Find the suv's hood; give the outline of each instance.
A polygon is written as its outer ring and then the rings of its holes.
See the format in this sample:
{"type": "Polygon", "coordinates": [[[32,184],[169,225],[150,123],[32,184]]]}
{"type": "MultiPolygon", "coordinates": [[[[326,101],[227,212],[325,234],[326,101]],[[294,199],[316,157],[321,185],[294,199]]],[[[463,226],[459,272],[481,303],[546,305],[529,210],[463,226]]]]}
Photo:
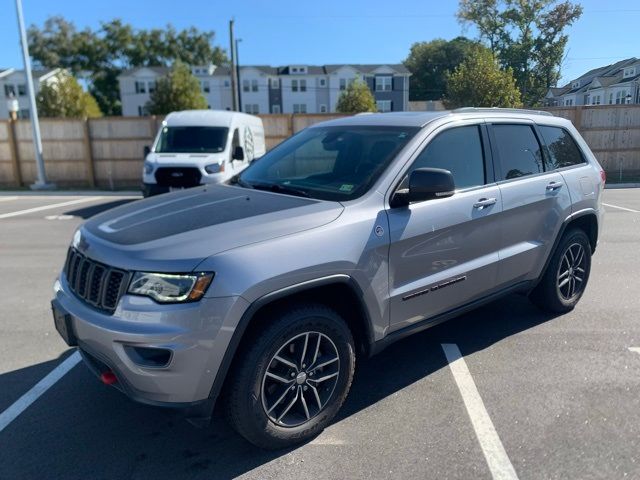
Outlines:
{"type": "Polygon", "coordinates": [[[299,232],[326,224],[336,219],[344,209],[341,204],[223,185],[216,185],[185,190],[138,201],[110,210],[88,220],[74,240],[77,247],[96,260],[110,265],[128,269],[179,272],[191,271],[204,259],[220,252],[245,245],[299,232]]]}

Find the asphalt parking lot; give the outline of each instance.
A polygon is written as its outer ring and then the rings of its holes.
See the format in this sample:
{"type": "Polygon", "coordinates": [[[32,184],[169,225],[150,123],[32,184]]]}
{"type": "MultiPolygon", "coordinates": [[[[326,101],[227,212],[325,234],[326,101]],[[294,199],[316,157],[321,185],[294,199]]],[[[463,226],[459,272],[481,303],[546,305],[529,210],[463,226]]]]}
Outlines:
{"type": "Polygon", "coordinates": [[[540,313],[522,296],[514,295],[398,343],[359,367],[349,398],[335,422],[313,442],[285,452],[261,452],[233,432],[218,413],[209,429],[195,429],[172,411],[135,404],[114,389],[100,384],[83,365],[66,360],[71,367],[31,404],[26,401],[40,381],[74,353],[60,339],[53,326],[49,304],[53,285],[75,227],[92,214],[137,198],[121,196],[33,196],[0,194],[0,479],[43,478],[129,478],[133,479],[252,478],[316,479],[371,478],[499,478],[482,454],[487,430],[498,438],[513,469],[501,478],[540,479],[640,478],[640,256],[640,189],[606,190],[607,216],[586,293],[574,312],[555,317],[540,313]],[[490,423],[478,426],[472,422],[473,408],[466,403],[465,391],[443,351],[442,344],[455,344],[462,354],[472,382],[490,423]]]}

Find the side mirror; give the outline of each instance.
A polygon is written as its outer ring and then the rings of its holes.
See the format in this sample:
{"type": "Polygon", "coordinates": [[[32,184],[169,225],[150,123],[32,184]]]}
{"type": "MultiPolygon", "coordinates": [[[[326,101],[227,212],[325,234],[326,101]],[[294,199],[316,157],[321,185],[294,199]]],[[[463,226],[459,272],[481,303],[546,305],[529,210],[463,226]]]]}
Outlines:
{"type": "Polygon", "coordinates": [[[241,161],[245,159],[244,151],[242,147],[243,146],[236,146],[233,151],[232,156],[232,160],[239,160],[241,161]]]}
{"type": "Polygon", "coordinates": [[[409,187],[406,189],[400,189],[396,191],[392,198],[391,202],[393,207],[407,205],[411,203],[418,202],[440,198],[451,197],[455,192],[455,186],[453,177],[450,171],[444,169],[430,168],[420,168],[413,171],[409,177],[409,187]]]}
{"type": "Polygon", "coordinates": [[[148,145],[143,147],[143,153],[145,160],[147,156],[151,151],[150,145],[149,147],[148,145]]]}

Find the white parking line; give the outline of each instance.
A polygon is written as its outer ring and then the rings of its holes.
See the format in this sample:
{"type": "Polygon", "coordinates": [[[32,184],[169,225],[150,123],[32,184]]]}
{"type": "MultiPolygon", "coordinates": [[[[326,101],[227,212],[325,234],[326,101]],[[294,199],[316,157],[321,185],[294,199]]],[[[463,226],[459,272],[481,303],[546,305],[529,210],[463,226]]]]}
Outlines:
{"type": "Polygon", "coordinates": [[[21,397],[6,410],[0,414],[0,433],[14,420],[34,402],[52,386],[74,367],[81,359],[80,353],[76,351],[55,368],[26,393],[21,397]]]}
{"type": "Polygon", "coordinates": [[[634,352],[640,354],[640,347],[629,347],[628,349],[632,352],[634,352]]]}
{"type": "Polygon", "coordinates": [[[92,197],[88,197],[69,201],[46,205],[18,211],[2,214],[0,214],[0,219],[8,218],[30,213],[61,207],[98,200],[104,197],[97,196],[92,197]]]}
{"type": "Polygon", "coordinates": [[[18,197],[16,196],[8,196],[4,197],[0,197],[0,202],[5,201],[10,201],[18,199],[18,197]]]}
{"type": "Polygon", "coordinates": [[[602,203],[602,205],[609,207],[618,209],[630,212],[636,213],[640,213],[640,211],[628,208],[615,205],[606,203],[602,203]]]}
{"type": "Polygon", "coordinates": [[[456,344],[441,344],[455,381],[463,399],[468,414],[493,478],[497,480],[517,480],[518,477],[484,405],[476,386],[460,351],[456,344]]]}

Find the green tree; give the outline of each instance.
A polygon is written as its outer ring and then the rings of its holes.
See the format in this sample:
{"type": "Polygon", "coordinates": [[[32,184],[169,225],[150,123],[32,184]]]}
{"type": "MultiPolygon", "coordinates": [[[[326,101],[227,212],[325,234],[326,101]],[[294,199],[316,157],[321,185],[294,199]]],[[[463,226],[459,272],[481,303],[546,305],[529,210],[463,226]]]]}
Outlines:
{"type": "Polygon", "coordinates": [[[87,118],[103,116],[95,99],[89,92],[85,92],[74,77],[66,74],[58,74],[52,82],[45,84],[41,87],[37,97],[37,106],[40,115],[44,117],[87,118]]]}
{"type": "Polygon", "coordinates": [[[414,43],[404,64],[411,73],[410,82],[410,100],[438,100],[442,98],[445,92],[447,73],[453,71],[462,61],[470,49],[477,43],[464,37],[458,37],[450,41],[442,39],[437,39],[427,42],[414,43]]]}
{"type": "Polygon", "coordinates": [[[457,16],[462,23],[474,25],[477,29],[481,40],[486,42],[497,57],[503,67],[511,67],[525,104],[534,105],[539,103],[549,88],[555,85],[560,77],[560,69],[568,38],[565,29],[579,19],[582,13],[582,7],[569,1],[549,0],[460,0],[457,16]]]}
{"type": "Polygon", "coordinates": [[[522,106],[520,93],[516,85],[512,70],[509,68],[502,70],[490,49],[480,46],[476,46],[453,72],[447,76],[447,91],[445,102],[448,108],[455,108],[467,106],[472,107],[518,107],[522,106]]]}
{"type": "Polygon", "coordinates": [[[136,29],[118,19],[102,23],[98,29],[89,29],[77,30],[74,24],[58,16],[47,18],[42,28],[32,25],[28,32],[29,48],[34,61],[42,67],[51,68],[62,67],[68,69],[76,75],[81,75],[87,79],[90,85],[90,90],[97,100],[103,112],[109,115],[117,115],[121,113],[117,76],[125,69],[142,66],[168,66],[179,60],[191,65],[205,65],[210,63],[221,65],[228,63],[225,51],[213,44],[215,36],[213,31],[201,31],[193,27],[179,31],[170,25],[163,29],[136,29]]]}
{"type": "Polygon", "coordinates": [[[167,77],[158,80],[155,91],[151,93],[147,108],[150,114],[162,115],[175,111],[194,109],[207,109],[207,102],[201,92],[199,81],[191,72],[189,67],[178,60],[173,66],[167,77]]]}
{"type": "Polygon", "coordinates": [[[336,111],[342,113],[350,113],[373,112],[377,111],[376,102],[368,86],[358,79],[355,79],[349,83],[338,99],[336,107],[336,111]]]}

